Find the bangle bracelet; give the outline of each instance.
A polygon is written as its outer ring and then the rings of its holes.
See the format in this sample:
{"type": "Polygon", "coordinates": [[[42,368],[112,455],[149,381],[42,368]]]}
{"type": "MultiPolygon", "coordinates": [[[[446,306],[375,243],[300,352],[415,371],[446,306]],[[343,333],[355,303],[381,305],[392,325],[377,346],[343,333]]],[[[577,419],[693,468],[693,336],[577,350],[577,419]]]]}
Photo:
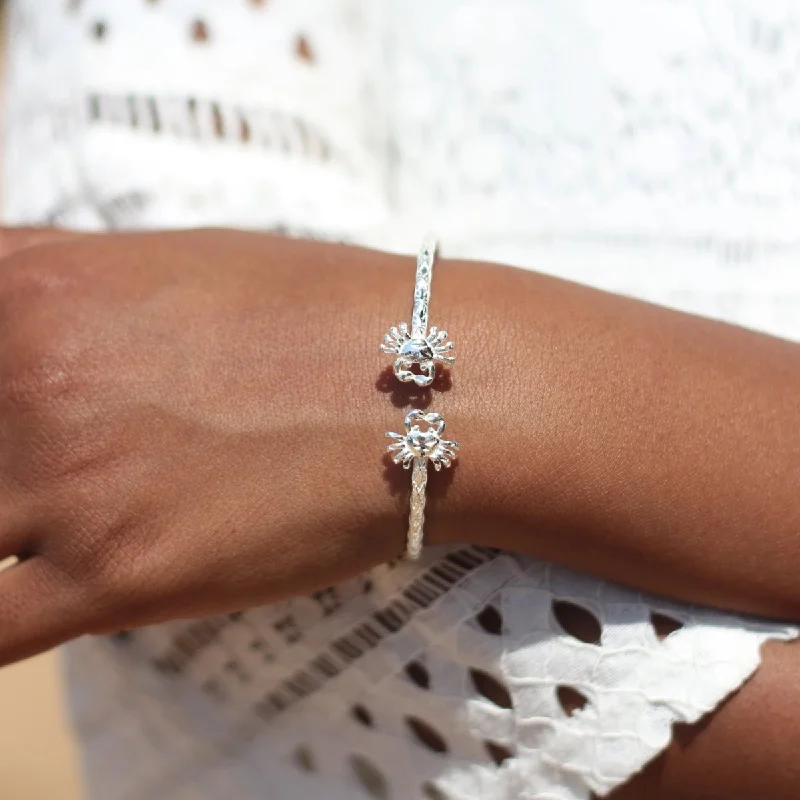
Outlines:
{"type": "MultiPolygon", "coordinates": [[[[433,381],[437,362],[451,367],[455,362],[454,356],[446,355],[453,349],[453,342],[445,342],[448,334],[433,327],[428,331],[428,314],[433,270],[438,248],[435,237],[427,235],[418,256],[410,332],[405,322],[391,328],[380,348],[383,352],[398,356],[394,364],[394,374],[401,382],[413,382],[420,386],[429,386],[433,381]]],[[[386,436],[393,440],[387,449],[396,464],[401,464],[406,469],[412,468],[409,525],[407,538],[406,555],[411,560],[418,559],[422,551],[425,510],[428,461],[439,471],[443,466],[448,468],[456,457],[459,446],[456,442],[444,439],[445,422],[441,414],[414,409],[405,416],[405,433],[387,432],[386,436]]]]}
{"type": "Polygon", "coordinates": [[[393,443],[387,446],[387,451],[392,454],[394,463],[401,464],[406,469],[412,467],[409,525],[407,537],[406,556],[412,560],[418,559],[422,550],[427,478],[427,465],[430,460],[437,472],[443,467],[449,467],[456,457],[459,446],[456,442],[447,440],[442,437],[446,424],[440,414],[413,409],[405,416],[405,434],[387,432],[386,436],[392,439],[393,443]],[[429,427],[422,429],[419,423],[426,423],[429,427]]]}
{"type": "Polygon", "coordinates": [[[438,248],[435,238],[429,234],[424,241],[418,257],[412,312],[411,330],[404,321],[385,335],[381,350],[386,353],[398,356],[394,364],[395,375],[401,382],[413,382],[420,386],[428,386],[434,381],[436,361],[451,367],[455,362],[455,358],[446,354],[454,347],[453,341],[445,343],[448,334],[433,327],[427,332],[432,275],[438,248]],[[414,366],[419,367],[419,374],[412,371],[414,366]]]}

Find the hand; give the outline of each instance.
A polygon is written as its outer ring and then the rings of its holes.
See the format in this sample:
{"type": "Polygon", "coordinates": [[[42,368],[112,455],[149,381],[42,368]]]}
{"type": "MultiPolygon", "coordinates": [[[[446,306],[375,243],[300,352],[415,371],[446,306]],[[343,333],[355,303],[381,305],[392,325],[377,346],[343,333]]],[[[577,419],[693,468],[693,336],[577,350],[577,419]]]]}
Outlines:
{"type": "Polygon", "coordinates": [[[470,262],[442,263],[436,276],[436,317],[456,334],[460,356],[452,390],[413,397],[420,387],[380,379],[389,364],[377,348],[387,324],[407,316],[414,261],[355,248],[225,231],[65,237],[47,243],[38,232],[0,233],[0,558],[17,555],[21,562],[0,575],[0,665],[85,633],[112,631],[174,618],[237,610],[332,584],[402,552],[407,518],[408,472],[398,475],[383,463],[384,431],[396,430],[409,406],[441,412],[465,456],[455,469],[430,474],[425,531],[426,544],[456,539],[525,553],[655,592],[703,603],[797,618],[798,596],[791,554],[797,553],[799,439],[796,425],[800,354],[798,345],[526,272],[470,262]]]}
{"type": "Polygon", "coordinates": [[[75,236],[22,249],[0,263],[0,558],[18,555],[20,562],[0,575],[0,664],[14,661],[86,632],[107,632],[174,618],[230,611],[328,585],[401,553],[405,541],[402,502],[388,491],[382,467],[383,433],[402,413],[382,402],[374,383],[385,361],[377,347],[382,329],[406,304],[414,266],[394,271],[391,258],[361,250],[235,232],[203,231],[138,235],[75,236]],[[385,269],[374,268],[381,257],[389,261],[385,269]]]}

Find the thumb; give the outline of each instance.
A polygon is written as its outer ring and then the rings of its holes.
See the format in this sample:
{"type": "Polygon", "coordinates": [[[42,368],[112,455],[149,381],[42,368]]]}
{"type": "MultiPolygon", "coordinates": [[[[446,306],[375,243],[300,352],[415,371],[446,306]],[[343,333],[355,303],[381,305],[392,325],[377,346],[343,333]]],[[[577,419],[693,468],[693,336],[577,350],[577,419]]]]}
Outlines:
{"type": "Polygon", "coordinates": [[[89,235],[81,232],[49,227],[0,227],[0,259],[10,256],[19,251],[37,245],[74,239],[89,235]]]}

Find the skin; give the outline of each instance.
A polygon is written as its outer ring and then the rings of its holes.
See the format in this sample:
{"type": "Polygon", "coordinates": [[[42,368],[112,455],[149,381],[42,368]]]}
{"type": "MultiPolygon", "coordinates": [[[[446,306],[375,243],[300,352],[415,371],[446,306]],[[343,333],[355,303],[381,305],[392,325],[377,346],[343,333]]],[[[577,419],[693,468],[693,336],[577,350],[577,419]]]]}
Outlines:
{"type": "MultiPolygon", "coordinates": [[[[789,619],[800,619],[800,596],[794,567],[800,554],[800,428],[800,346],[524,271],[468,262],[442,262],[437,272],[431,322],[446,321],[456,343],[457,367],[438,376],[432,391],[397,383],[377,347],[387,327],[407,317],[413,261],[357,248],[226,231],[90,236],[41,231],[5,231],[0,240],[0,557],[17,556],[20,563],[0,575],[0,664],[16,661],[80,635],[250,607],[327,586],[403,552],[409,477],[381,456],[386,430],[401,430],[404,411],[413,406],[442,412],[463,456],[452,470],[431,474],[427,542],[467,541],[523,552],[676,598],[789,619]]],[[[800,738],[800,727],[786,711],[797,647],[769,646],[763,670],[705,728],[678,742],[619,797],[752,797],[748,775],[774,797],[790,797],[798,777],[790,766],[800,738]],[[774,731],[779,719],[780,737],[751,746],[751,732],[774,731]]]]}
{"type": "Polygon", "coordinates": [[[795,800],[800,779],[800,765],[796,756],[800,735],[797,710],[800,705],[800,688],[796,679],[800,657],[800,643],[769,642],[762,648],[763,664],[747,684],[716,711],[694,726],[675,726],[673,744],[640,774],[610,796],[615,800],[701,800],[768,798],[795,800]]]}

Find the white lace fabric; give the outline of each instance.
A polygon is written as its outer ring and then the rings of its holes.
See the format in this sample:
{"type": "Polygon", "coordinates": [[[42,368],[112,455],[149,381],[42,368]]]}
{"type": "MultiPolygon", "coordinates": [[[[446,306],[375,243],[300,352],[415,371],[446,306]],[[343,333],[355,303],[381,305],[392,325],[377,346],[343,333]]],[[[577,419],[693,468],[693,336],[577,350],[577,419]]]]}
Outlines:
{"type": "MultiPolygon", "coordinates": [[[[423,230],[436,226],[449,253],[508,261],[800,339],[797,219],[800,208],[800,157],[794,64],[800,44],[800,8],[775,1],[615,0],[601,4],[536,0],[225,0],[14,0],[10,10],[10,75],[4,172],[6,222],[59,224],[91,229],[221,225],[276,229],[413,251],[423,230]]],[[[384,565],[355,581],[296,600],[229,616],[157,626],[107,639],[84,639],[67,648],[73,714],[82,743],[91,795],[99,800],[200,800],[310,797],[451,800],[586,800],[618,786],[669,745],[675,722],[693,723],[712,710],[756,670],[763,641],[796,637],[797,628],[669,602],[521,557],[470,547],[427,551],[422,562],[384,565]]]]}

